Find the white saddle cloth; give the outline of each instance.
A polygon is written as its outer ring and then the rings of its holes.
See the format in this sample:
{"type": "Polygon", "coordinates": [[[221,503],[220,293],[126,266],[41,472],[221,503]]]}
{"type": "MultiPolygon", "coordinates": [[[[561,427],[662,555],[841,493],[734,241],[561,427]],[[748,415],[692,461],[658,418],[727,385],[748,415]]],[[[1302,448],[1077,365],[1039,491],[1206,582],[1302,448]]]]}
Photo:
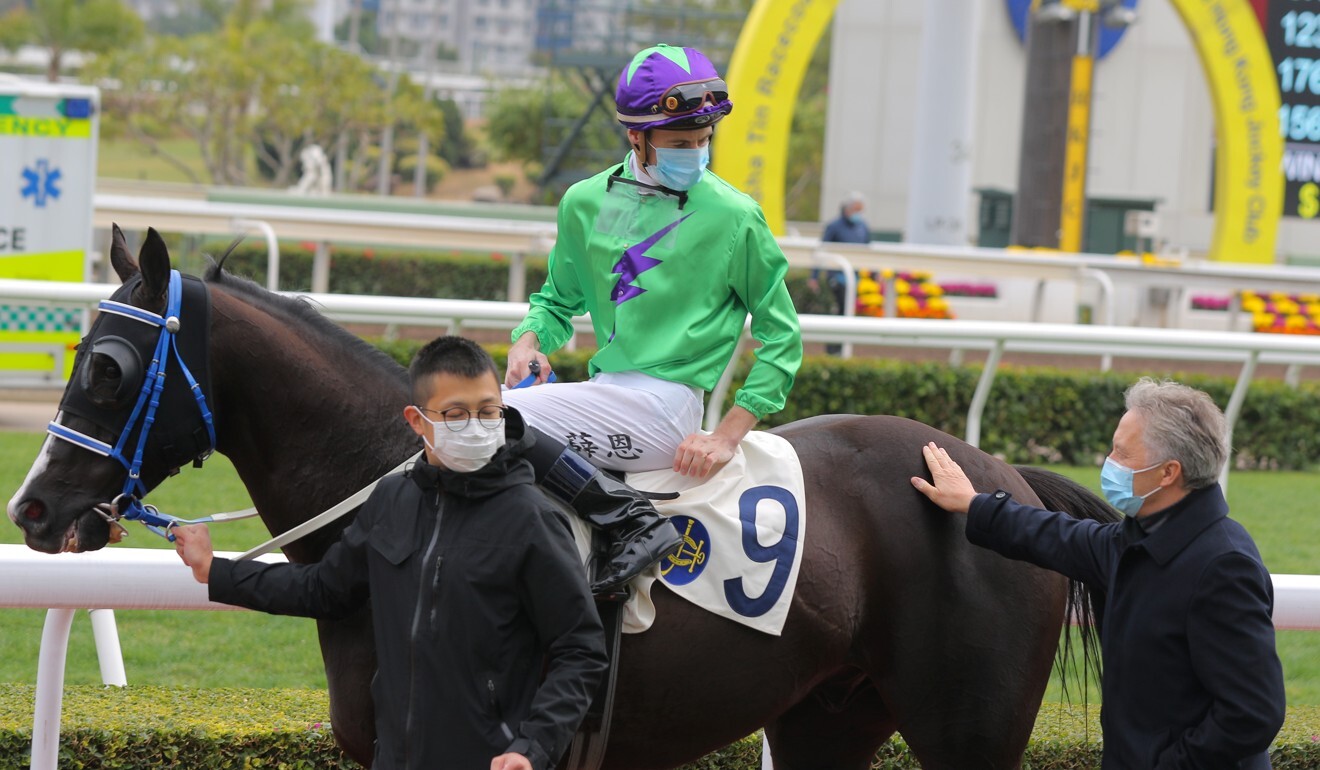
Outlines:
{"type": "MultiPolygon", "coordinates": [[[[805,491],[800,463],[789,441],[772,434],[754,430],[745,437],[733,459],[715,475],[704,481],[663,470],[629,474],[626,481],[638,490],[661,493],[679,492],[677,500],[655,501],[658,511],[670,517],[685,541],[678,554],[666,558],[633,581],[633,595],[624,607],[623,632],[636,634],[649,629],[657,614],[650,594],[657,579],[679,596],[711,612],[772,635],[781,634],[796,585],[805,536],[805,491]]],[[[572,520],[579,549],[585,560],[590,542],[590,528],[575,515],[572,520]]]]}

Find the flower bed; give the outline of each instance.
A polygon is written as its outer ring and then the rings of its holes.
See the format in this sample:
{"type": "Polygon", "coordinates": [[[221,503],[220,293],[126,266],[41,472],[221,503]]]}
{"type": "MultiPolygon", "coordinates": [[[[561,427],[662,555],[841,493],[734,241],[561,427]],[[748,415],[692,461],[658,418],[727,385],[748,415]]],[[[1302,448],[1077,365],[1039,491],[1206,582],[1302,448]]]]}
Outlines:
{"type": "MultiPolygon", "coordinates": [[[[1293,295],[1282,292],[1257,292],[1243,289],[1239,294],[1242,310],[1251,315],[1253,332],[1269,333],[1320,335],[1320,295],[1312,294],[1293,295]]],[[[1193,310],[1229,311],[1232,297],[1211,295],[1193,295],[1190,305],[1193,310]]]]}
{"type": "Polygon", "coordinates": [[[1251,315],[1253,331],[1267,333],[1297,334],[1320,335],[1320,296],[1313,294],[1290,295],[1282,292],[1260,293],[1243,289],[1241,293],[1242,309],[1251,315]]]}
{"type": "Polygon", "coordinates": [[[863,271],[859,273],[857,285],[856,314],[877,317],[886,316],[884,282],[893,280],[897,297],[897,317],[912,318],[950,319],[954,317],[944,297],[942,287],[932,281],[928,272],[900,272],[895,275],[893,271],[886,270],[878,274],[874,271],[863,271]]]}
{"type": "Polygon", "coordinates": [[[997,284],[979,284],[952,282],[950,283],[943,283],[939,285],[945,297],[970,297],[994,299],[998,297],[997,284]]]}

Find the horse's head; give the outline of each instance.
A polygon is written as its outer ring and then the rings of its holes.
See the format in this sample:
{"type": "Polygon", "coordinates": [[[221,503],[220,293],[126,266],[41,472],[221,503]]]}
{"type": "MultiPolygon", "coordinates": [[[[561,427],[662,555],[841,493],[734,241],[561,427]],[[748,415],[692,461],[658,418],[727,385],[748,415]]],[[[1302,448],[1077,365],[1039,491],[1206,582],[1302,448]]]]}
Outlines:
{"type": "Polygon", "coordinates": [[[123,285],[101,306],[97,319],[79,345],[72,374],[47,438],[24,483],[8,503],[8,515],[23,531],[28,547],[47,552],[98,550],[122,531],[114,519],[128,510],[141,510],[137,500],[188,461],[206,456],[215,444],[207,403],[210,395],[208,354],[209,294],[202,282],[172,272],[167,247],[154,229],[149,231],[136,262],[129,253],[119,227],[113,229],[111,262],[123,285]]]}

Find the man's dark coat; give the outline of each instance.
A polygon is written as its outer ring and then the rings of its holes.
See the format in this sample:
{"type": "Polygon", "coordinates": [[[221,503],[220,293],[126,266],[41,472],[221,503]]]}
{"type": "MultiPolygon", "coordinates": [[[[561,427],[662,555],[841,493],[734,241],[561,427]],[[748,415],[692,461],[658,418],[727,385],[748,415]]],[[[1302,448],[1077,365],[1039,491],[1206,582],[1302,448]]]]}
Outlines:
{"type": "Polygon", "coordinates": [[[972,542],[1078,579],[1107,593],[1101,617],[1104,769],[1179,768],[1209,770],[1220,768],[1270,768],[1268,747],[1284,721],[1285,693],[1272,622],[1273,592],[1270,577],[1249,534],[1231,518],[1219,485],[1194,491],[1162,513],[1149,534],[1134,517],[1106,525],[1020,504],[1001,491],[976,496],[969,512],[966,537],[972,542]]]}
{"type": "Polygon", "coordinates": [[[318,564],[296,565],[214,560],[209,576],[211,600],[279,614],[327,617],[345,616],[370,598],[378,668],[371,687],[376,711],[377,741],[373,766],[377,770],[487,770],[493,757],[511,751],[526,755],[537,770],[553,767],[565,750],[606,667],[603,632],[574,543],[562,516],[534,484],[532,466],[521,456],[535,439],[515,410],[508,409],[506,443],[486,467],[471,473],[457,473],[431,466],[422,457],[406,474],[384,478],[339,540],[318,564]]]}

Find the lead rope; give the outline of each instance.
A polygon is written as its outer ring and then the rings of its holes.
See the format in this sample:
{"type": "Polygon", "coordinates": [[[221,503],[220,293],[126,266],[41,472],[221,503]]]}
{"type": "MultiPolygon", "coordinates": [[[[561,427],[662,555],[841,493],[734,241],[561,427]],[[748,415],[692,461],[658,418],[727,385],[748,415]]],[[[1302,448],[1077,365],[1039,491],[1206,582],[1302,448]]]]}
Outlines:
{"type": "Polygon", "coordinates": [[[389,476],[404,471],[423,454],[419,451],[382,476],[331,508],[283,533],[239,555],[236,560],[250,560],[270,552],[317,530],[341,518],[361,506],[380,482],[389,476]]]}
{"type": "MultiPolygon", "coordinates": [[[[271,552],[305,536],[341,518],[361,506],[380,482],[387,477],[404,471],[422,456],[423,452],[419,451],[382,476],[331,508],[279,535],[240,554],[235,560],[251,560],[271,552]]],[[[175,520],[179,523],[200,523],[245,518],[256,515],[256,508],[229,514],[218,514],[193,521],[175,520]]],[[[541,372],[539,362],[534,361],[529,365],[530,375],[516,385],[515,389],[531,386],[541,372]]],[[[553,371],[547,376],[547,382],[554,383],[557,379],[553,371]]]]}
{"type": "MultiPolygon", "coordinates": [[[[331,523],[359,507],[370,495],[380,481],[389,476],[403,471],[424,454],[421,450],[380,478],[360,490],[333,507],[293,528],[239,555],[236,560],[250,560],[268,553],[331,523]]],[[[540,362],[534,361],[529,364],[530,375],[515,385],[514,389],[524,388],[532,385],[540,373],[540,362]]],[[[553,371],[547,376],[547,382],[554,383],[557,379],[553,371]]]]}

